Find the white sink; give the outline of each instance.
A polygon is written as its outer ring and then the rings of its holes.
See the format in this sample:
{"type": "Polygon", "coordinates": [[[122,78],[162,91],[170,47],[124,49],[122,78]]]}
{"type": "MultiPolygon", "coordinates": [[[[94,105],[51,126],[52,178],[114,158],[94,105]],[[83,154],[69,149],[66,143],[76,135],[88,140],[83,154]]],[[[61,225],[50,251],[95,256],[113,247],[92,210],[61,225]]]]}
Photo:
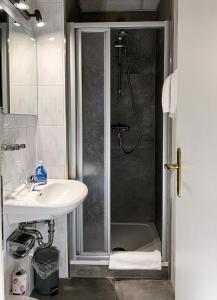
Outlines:
{"type": "Polygon", "coordinates": [[[4,214],[7,214],[7,217],[10,224],[15,223],[31,221],[38,220],[45,220],[54,219],[58,217],[69,213],[83,202],[87,196],[88,192],[87,186],[81,182],[73,180],[66,180],[62,179],[60,180],[48,180],[47,184],[43,186],[38,186],[37,191],[33,191],[27,190],[25,185],[20,186],[12,193],[8,196],[4,202],[4,214]]]}

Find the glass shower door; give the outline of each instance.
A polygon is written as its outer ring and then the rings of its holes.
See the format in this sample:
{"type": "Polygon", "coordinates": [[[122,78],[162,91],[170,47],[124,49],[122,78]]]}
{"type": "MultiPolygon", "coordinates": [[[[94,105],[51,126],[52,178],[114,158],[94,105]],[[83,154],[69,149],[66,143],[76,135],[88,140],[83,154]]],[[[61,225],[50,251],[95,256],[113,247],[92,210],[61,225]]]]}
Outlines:
{"type": "Polygon", "coordinates": [[[85,256],[92,255],[106,255],[110,251],[109,247],[110,243],[110,230],[109,226],[110,210],[109,192],[110,178],[110,49],[110,33],[108,29],[79,29],[77,32],[77,72],[78,78],[77,97],[78,121],[77,144],[78,145],[77,152],[78,178],[86,184],[89,192],[87,198],[77,212],[77,254],[85,256]]]}

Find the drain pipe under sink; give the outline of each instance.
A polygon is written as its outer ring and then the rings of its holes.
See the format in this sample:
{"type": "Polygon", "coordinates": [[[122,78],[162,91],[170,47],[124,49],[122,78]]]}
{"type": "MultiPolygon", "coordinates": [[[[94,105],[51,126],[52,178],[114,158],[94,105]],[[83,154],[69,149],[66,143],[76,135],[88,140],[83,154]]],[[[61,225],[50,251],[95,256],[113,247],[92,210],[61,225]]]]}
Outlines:
{"type": "Polygon", "coordinates": [[[54,239],[54,235],[55,229],[54,231],[55,224],[54,220],[48,220],[44,221],[40,221],[28,222],[20,223],[19,225],[19,229],[21,232],[30,234],[34,235],[40,248],[47,248],[52,246],[54,239]],[[35,225],[40,223],[44,223],[48,225],[48,241],[47,243],[43,242],[43,237],[39,230],[31,227],[35,225]]]}

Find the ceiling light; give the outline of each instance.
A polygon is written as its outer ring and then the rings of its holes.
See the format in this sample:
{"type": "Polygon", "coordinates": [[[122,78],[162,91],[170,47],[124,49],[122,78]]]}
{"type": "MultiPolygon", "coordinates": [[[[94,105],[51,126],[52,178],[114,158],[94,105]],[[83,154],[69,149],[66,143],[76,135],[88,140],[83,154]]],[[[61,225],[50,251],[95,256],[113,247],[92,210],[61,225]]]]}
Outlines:
{"type": "Polygon", "coordinates": [[[13,25],[14,23],[14,26],[19,27],[21,26],[18,22],[14,21],[13,25]]]}
{"type": "Polygon", "coordinates": [[[41,13],[37,8],[34,12],[34,14],[30,14],[28,13],[29,18],[35,17],[36,19],[36,26],[38,27],[42,27],[46,25],[46,24],[42,19],[41,13]]]}
{"type": "Polygon", "coordinates": [[[42,27],[46,25],[46,23],[41,20],[42,21],[37,21],[36,26],[38,27],[42,27]]]}
{"type": "Polygon", "coordinates": [[[30,9],[29,5],[26,4],[25,0],[16,0],[14,4],[15,7],[21,10],[29,10],[30,9]]]}
{"type": "Polygon", "coordinates": [[[46,25],[46,24],[42,19],[41,12],[39,10],[35,10],[35,15],[37,23],[36,24],[37,27],[42,27],[46,25]]]}
{"type": "Polygon", "coordinates": [[[3,10],[3,8],[4,7],[0,6],[0,10],[3,10]]]}

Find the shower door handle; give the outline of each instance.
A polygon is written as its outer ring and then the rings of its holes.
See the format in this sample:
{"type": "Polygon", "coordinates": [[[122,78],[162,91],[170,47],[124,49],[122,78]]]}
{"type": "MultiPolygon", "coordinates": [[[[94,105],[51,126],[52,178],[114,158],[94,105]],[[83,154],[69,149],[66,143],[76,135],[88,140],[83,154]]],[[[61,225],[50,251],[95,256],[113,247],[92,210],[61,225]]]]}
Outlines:
{"type": "Polygon", "coordinates": [[[178,197],[181,197],[182,195],[182,170],[181,166],[182,162],[181,157],[181,148],[178,148],[177,151],[177,163],[173,164],[165,164],[165,168],[169,171],[177,171],[177,193],[178,197]]]}

